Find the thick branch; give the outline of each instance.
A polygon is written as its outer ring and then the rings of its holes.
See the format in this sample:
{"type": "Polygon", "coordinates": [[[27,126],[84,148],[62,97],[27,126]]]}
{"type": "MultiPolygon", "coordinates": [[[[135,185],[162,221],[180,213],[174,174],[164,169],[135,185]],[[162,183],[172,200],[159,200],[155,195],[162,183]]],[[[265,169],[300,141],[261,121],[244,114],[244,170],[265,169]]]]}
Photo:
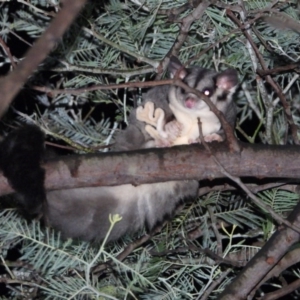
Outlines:
{"type": "MultiPolygon", "coordinates": [[[[247,296],[256,285],[259,284],[266,274],[276,266],[278,262],[286,252],[289,247],[299,241],[300,235],[292,229],[281,226],[277,231],[257,254],[251,260],[230,285],[228,285],[218,299],[223,300],[238,300],[247,299],[247,296]]],[[[300,226],[300,202],[295,208],[288,218],[288,221],[292,223],[295,226],[300,226]]]]}
{"type": "Polygon", "coordinates": [[[253,298],[258,288],[263,285],[266,281],[270,280],[273,277],[279,277],[282,272],[293,265],[299,262],[300,253],[300,249],[296,248],[287,253],[278,263],[271,271],[266,274],[266,275],[255,288],[251,293],[250,298],[252,297],[253,298]]]}
{"type": "MultiPolygon", "coordinates": [[[[45,164],[46,174],[46,189],[53,189],[71,188],[87,186],[116,185],[131,183],[136,185],[144,183],[162,182],[170,180],[195,179],[204,179],[225,178],[209,153],[200,144],[195,144],[161,149],[147,149],[128,152],[95,154],[91,155],[78,155],[63,157],[45,164]]],[[[225,143],[212,143],[211,149],[218,160],[230,174],[240,177],[273,178],[289,178],[296,179],[300,178],[300,160],[299,156],[300,146],[274,146],[242,144],[242,153],[230,153],[225,143]]],[[[12,191],[7,185],[5,177],[0,177],[0,194],[6,194],[12,191]]]]}

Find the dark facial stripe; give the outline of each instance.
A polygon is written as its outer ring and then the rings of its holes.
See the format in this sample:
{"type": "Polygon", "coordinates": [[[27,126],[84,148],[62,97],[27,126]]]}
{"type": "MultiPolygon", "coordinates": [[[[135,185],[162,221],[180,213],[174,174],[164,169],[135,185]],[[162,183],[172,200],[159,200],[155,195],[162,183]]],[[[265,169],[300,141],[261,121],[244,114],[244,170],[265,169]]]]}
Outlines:
{"type": "Polygon", "coordinates": [[[224,91],[219,95],[217,96],[217,100],[220,101],[225,101],[226,100],[228,95],[228,91],[224,91]]]}
{"type": "Polygon", "coordinates": [[[205,77],[207,72],[207,70],[203,69],[201,70],[200,68],[198,71],[197,69],[197,74],[196,74],[193,88],[197,88],[198,83],[202,81],[205,77]]]}

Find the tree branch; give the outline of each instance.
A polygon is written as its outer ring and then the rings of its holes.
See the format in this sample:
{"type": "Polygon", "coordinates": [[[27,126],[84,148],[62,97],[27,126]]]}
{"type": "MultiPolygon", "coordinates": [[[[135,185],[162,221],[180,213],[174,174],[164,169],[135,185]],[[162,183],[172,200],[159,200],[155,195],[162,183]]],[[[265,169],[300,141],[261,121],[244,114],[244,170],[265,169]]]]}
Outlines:
{"type": "Polygon", "coordinates": [[[25,83],[30,75],[35,71],[38,66],[46,57],[72,23],[87,0],[65,0],[63,7],[51,24],[34,45],[28,52],[26,56],[14,71],[0,81],[1,102],[0,103],[0,117],[4,114],[10,103],[25,83]]]}
{"type": "MultiPolygon", "coordinates": [[[[78,155],[63,157],[47,162],[44,166],[46,170],[46,189],[58,189],[91,186],[110,186],[130,183],[136,185],[144,183],[162,182],[171,180],[204,179],[224,178],[225,177],[209,152],[204,149],[202,145],[196,144],[158,149],[146,149],[127,152],[78,155]]],[[[211,143],[211,149],[218,160],[230,174],[240,177],[271,178],[280,178],[299,179],[300,173],[299,156],[300,146],[275,146],[240,144],[243,150],[239,153],[233,153],[229,151],[226,143],[211,143]]],[[[8,186],[5,178],[0,176],[0,194],[6,194],[13,191],[8,186]]]]}
{"type": "Polygon", "coordinates": [[[300,253],[300,249],[296,248],[287,253],[278,263],[271,271],[267,273],[267,274],[260,282],[250,294],[250,299],[251,297],[253,298],[258,288],[273,277],[279,277],[282,272],[290,267],[295,264],[299,262],[300,253]]]}
{"type": "MultiPolygon", "coordinates": [[[[290,246],[299,241],[300,235],[296,231],[281,225],[277,231],[257,254],[251,260],[243,270],[239,274],[232,283],[227,286],[223,292],[218,298],[220,300],[231,300],[233,299],[238,300],[247,299],[247,296],[255,286],[259,284],[266,274],[274,268],[290,246]]],[[[287,219],[294,226],[300,227],[300,202],[287,219]]]]}

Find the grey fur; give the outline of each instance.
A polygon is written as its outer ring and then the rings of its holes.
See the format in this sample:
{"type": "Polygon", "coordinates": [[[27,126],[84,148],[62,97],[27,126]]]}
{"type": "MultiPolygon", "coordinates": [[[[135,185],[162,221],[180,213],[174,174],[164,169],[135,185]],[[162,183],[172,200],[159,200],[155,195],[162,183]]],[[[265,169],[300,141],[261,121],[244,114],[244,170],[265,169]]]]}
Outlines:
{"type": "Polygon", "coordinates": [[[127,233],[132,233],[146,225],[150,230],[159,222],[163,221],[166,217],[171,215],[180,201],[187,197],[196,197],[199,184],[195,181],[182,181],[178,182],[172,181],[171,182],[150,184],[144,184],[136,187],[132,185],[124,185],[113,187],[105,187],[83,188],[49,192],[47,196],[49,205],[48,210],[48,217],[51,225],[61,231],[65,237],[77,237],[86,240],[102,240],[105,236],[110,226],[109,219],[109,214],[118,214],[122,216],[122,219],[114,228],[108,240],[115,240],[127,233]]]}
{"type": "MultiPolygon", "coordinates": [[[[172,214],[179,203],[188,198],[196,198],[198,189],[198,181],[171,181],[163,183],[147,184],[136,186],[127,184],[114,187],[103,187],[81,188],[69,190],[51,191],[47,193],[48,207],[48,220],[52,226],[62,231],[63,235],[67,237],[76,237],[86,240],[102,240],[105,236],[110,225],[108,215],[117,213],[122,216],[122,220],[115,226],[108,240],[116,240],[125,234],[134,232],[146,225],[150,229],[172,214]]],[[[178,70],[182,72],[184,80],[191,86],[203,91],[203,88],[212,88],[213,101],[226,115],[232,124],[235,119],[235,107],[232,101],[233,90],[228,93],[226,99],[222,99],[222,103],[217,102],[217,98],[223,91],[215,87],[216,83],[223,75],[218,76],[216,72],[199,68],[184,69],[180,63],[176,60],[170,63],[170,72],[173,77],[178,70]]],[[[123,131],[117,134],[113,151],[122,151],[148,148],[154,145],[149,134],[145,130],[145,123],[136,120],[136,109],[130,113],[128,127],[123,131]]],[[[172,92],[178,104],[183,108],[186,97],[196,97],[192,95],[188,95],[179,88],[167,86],[158,86],[148,91],[144,96],[144,103],[149,101],[153,102],[155,106],[163,109],[167,120],[171,120],[174,116],[169,106],[169,98],[172,92]]],[[[196,99],[197,103],[195,110],[200,112],[206,107],[201,99],[196,99]]],[[[228,78],[232,75],[232,86],[236,85],[236,75],[225,74],[228,78]]],[[[187,113],[193,113],[190,109],[187,113]]]]}

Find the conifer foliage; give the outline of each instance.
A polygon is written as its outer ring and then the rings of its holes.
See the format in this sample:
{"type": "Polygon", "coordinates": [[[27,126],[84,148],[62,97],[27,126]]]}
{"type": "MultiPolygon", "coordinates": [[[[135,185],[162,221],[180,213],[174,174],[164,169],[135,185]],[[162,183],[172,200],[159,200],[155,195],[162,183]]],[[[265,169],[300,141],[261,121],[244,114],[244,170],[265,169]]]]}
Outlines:
{"type": "MultiPolygon", "coordinates": [[[[187,66],[197,65],[219,71],[232,67],[238,71],[241,84],[235,99],[238,109],[238,118],[234,132],[239,140],[251,145],[283,145],[283,158],[299,144],[300,108],[299,56],[300,42],[299,1],[265,1],[165,0],[108,0],[104,1],[88,1],[68,30],[56,39],[49,40],[49,52],[25,82],[7,111],[0,105],[2,133],[6,134],[10,129],[24,123],[35,123],[47,134],[48,147],[56,145],[62,154],[75,153],[107,152],[117,131],[125,127],[130,109],[140,103],[142,93],[150,87],[153,81],[167,78],[166,69],[171,55],[177,56],[187,66]]],[[[241,179],[225,172],[223,180],[208,178],[200,183],[199,198],[181,208],[175,217],[150,233],[142,231],[113,243],[91,243],[61,238],[59,233],[45,226],[38,220],[26,220],[12,205],[12,196],[2,197],[0,203],[0,299],[247,299],[278,299],[286,295],[291,299],[298,299],[300,283],[299,261],[300,253],[298,242],[300,223],[297,180],[288,178],[276,178],[276,166],[269,165],[271,177],[262,179],[252,174],[241,179]]],[[[0,71],[3,76],[0,88],[3,100],[8,94],[2,83],[26,60],[28,50],[32,49],[48,27],[72,1],[47,0],[7,1],[0,3],[0,71]]],[[[115,214],[111,219],[112,226],[120,220],[115,214]]],[[[300,166],[299,159],[295,164],[295,170],[300,166]]],[[[83,1],[72,0],[74,5],[83,1]]]]}

